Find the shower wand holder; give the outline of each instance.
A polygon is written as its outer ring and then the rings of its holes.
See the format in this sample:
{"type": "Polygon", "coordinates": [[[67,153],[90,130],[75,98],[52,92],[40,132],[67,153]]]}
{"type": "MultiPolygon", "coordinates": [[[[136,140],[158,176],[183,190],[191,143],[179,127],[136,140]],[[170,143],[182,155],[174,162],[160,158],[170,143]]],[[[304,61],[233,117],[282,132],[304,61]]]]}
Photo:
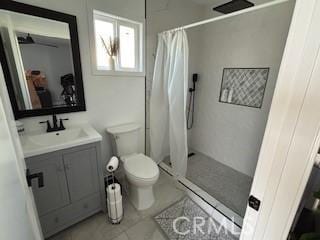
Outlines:
{"type": "Polygon", "coordinates": [[[188,89],[190,90],[189,91],[190,93],[195,92],[196,88],[195,89],[195,84],[198,80],[198,74],[196,73],[195,72],[192,76],[193,87],[188,89]]]}

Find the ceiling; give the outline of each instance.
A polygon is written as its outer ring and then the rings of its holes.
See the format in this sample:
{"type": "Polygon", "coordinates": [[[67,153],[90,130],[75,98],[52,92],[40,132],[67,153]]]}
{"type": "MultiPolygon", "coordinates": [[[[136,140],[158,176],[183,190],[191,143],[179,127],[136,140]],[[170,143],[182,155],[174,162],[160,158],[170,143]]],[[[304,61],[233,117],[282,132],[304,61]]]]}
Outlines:
{"type": "MultiPolygon", "coordinates": [[[[228,2],[232,0],[190,0],[193,2],[201,5],[212,6],[217,6],[228,2]]],[[[262,4],[267,2],[271,2],[274,0],[248,0],[251,2],[257,5],[262,4]]]]}
{"type": "MultiPolygon", "coordinates": [[[[58,46],[70,46],[70,39],[58,38],[45,36],[43,35],[32,34],[31,32],[31,37],[33,38],[35,42],[40,43],[53,45],[58,46]]],[[[20,37],[26,37],[28,33],[22,32],[16,32],[16,35],[20,37]]]]}

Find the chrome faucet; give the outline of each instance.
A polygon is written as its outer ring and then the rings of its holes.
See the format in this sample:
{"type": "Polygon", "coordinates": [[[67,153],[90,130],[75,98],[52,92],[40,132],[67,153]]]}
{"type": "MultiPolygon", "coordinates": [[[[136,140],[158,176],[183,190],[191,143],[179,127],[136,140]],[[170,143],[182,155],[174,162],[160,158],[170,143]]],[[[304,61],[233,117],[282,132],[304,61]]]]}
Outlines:
{"type": "Polygon", "coordinates": [[[58,123],[58,119],[56,115],[54,113],[52,116],[52,125],[51,125],[49,120],[38,122],[41,124],[42,124],[46,123],[47,125],[47,130],[45,131],[50,132],[61,131],[67,129],[64,126],[63,121],[65,120],[69,120],[68,118],[62,119],[59,120],[59,126],[58,123]]]}

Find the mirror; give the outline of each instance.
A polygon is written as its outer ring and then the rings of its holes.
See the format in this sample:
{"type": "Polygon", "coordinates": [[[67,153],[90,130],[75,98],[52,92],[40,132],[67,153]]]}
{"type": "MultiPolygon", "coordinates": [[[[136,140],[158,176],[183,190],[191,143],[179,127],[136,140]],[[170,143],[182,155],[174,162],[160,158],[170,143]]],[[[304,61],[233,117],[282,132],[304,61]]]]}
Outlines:
{"type": "Polygon", "coordinates": [[[13,110],[16,118],[43,115],[81,111],[85,111],[85,105],[77,30],[76,17],[70,15],[28,5],[10,1],[11,2],[0,3],[0,58],[13,110]]]}

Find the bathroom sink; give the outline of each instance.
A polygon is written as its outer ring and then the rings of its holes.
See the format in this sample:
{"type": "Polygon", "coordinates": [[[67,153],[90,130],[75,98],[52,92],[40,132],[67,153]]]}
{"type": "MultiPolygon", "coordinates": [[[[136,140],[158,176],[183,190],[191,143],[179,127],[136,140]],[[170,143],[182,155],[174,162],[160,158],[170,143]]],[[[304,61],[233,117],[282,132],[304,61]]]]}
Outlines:
{"type": "Polygon", "coordinates": [[[36,132],[24,133],[20,138],[24,154],[25,157],[29,157],[60,150],[85,144],[101,141],[102,139],[101,135],[94,129],[88,125],[83,126],[75,127],[61,131],[46,133],[47,132],[42,133],[36,132]]]}
{"type": "Polygon", "coordinates": [[[60,144],[61,142],[65,143],[76,140],[76,139],[80,138],[84,138],[88,136],[84,130],[80,128],[78,129],[73,129],[55,132],[33,135],[28,136],[28,139],[32,142],[37,145],[44,146],[50,146],[60,144]]]}

